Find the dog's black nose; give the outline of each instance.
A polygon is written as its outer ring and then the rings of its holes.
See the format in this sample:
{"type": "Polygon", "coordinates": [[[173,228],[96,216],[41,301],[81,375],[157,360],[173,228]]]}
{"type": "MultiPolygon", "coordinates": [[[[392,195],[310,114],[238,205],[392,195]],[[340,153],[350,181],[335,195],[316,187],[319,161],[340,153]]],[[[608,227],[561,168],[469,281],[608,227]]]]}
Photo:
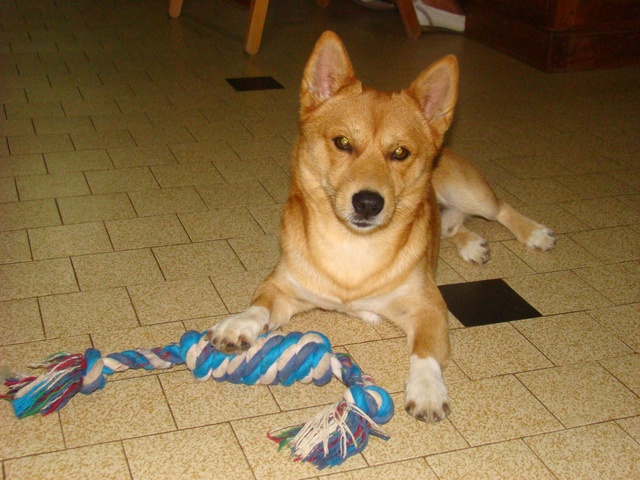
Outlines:
{"type": "Polygon", "coordinates": [[[384,209],[384,198],[377,192],[366,190],[362,190],[353,195],[352,202],[355,212],[363,219],[368,219],[376,216],[384,209]]]}

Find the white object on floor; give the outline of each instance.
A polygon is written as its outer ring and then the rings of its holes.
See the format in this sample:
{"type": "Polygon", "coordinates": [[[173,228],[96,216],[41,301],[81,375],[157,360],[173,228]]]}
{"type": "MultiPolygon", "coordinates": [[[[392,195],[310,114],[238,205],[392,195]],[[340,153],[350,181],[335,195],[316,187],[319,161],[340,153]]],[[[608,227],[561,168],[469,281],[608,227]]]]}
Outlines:
{"type": "Polygon", "coordinates": [[[414,5],[419,23],[424,27],[435,27],[462,33],[465,29],[465,15],[461,15],[448,12],[426,5],[420,0],[414,0],[414,5]]]}

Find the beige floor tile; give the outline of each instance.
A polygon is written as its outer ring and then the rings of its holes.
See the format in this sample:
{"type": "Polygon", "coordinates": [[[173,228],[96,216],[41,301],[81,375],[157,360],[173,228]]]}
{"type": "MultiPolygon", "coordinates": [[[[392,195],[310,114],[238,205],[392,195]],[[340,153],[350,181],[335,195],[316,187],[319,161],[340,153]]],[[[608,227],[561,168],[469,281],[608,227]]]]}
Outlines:
{"type": "MultiPolygon", "coordinates": [[[[43,416],[39,415],[20,420],[15,417],[12,408],[5,402],[0,409],[0,420],[3,426],[3,434],[8,441],[0,442],[0,459],[4,460],[64,449],[65,445],[60,424],[57,415],[43,416]]],[[[33,476],[30,478],[39,478],[39,476],[33,476]]],[[[7,479],[16,477],[3,477],[7,479]]]]}
{"type": "Polygon", "coordinates": [[[188,143],[174,144],[168,145],[178,160],[180,164],[199,163],[209,163],[215,158],[238,159],[237,155],[226,141],[215,141],[213,142],[206,142],[188,143]]]}
{"type": "Polygon", "coordinates": [[[498,442],[561,429],[563,427],[536,398],[513,376],[507,376],[490,378],[477,381],[457,383],[449,386],[449,393],[452,403],[452,412],[449,417],[454,426],[472,446],[498,442]]]}
{"type": "Polygon", "coordinates": [[[151,125],[149,118],[144,114],[127,114],[116,113],[112,114],[95,114],[91,115],[91,119],[97,131],[127,129],[133,126],[151,125]]]}
{"type": "Polygon", "coordinates": [[[100,170],[107,170],[113,168],[113,164],[109,156],[105,150],[84,150],[86,151],[63,152],[45,153],[45,159],[47,168],[50,173],[61,173],[81,171],[100,170]]]}
{"type": "Polygon", "coordinates": [[[544,315],[549,315],[609,306],[611,302],[585,282],[570,271],[547,273],[523,277],[516,277],[505,279],[512,288],[535,308],[544,315]]]}
{"type": "Polygon", "coordinates": [[[37,296],[73,292],[78,290],[78,285],[69,259],[61,259],[45,260],[23,263],[4,265],[0,265],[0,283],[3,287],[0,293],[0,301],[12,300],[37,296]]]}
{"type": "Polygon", "coordinates": [[[144,96],[127,97],[125,101],[118,101],[118,105],[121,111],[126,114],[131,113],[154,112],[158,112],[173,111],[175,108],[164,95],[146,95],[144,96]]]}
{"type": "Polygon", "coordinates": [[[640,304],[634,304],[589,311],[589,315],[606,328],[620,340],[627,344],[637,352],[640,351],[640,304]]]}
{"type": "Polygon", "coordinates": [[[133,168],[99,171],[94,171],[86,172],[85,175],[93,194],[113,193],[133,191],[155,189],[159,188],[156,181],[148,167],[133,168]]]}
{"type": "MultiPolygon", "coordinates": [[[[278,445],[267,438],[266,433],[278,429],[307,422],[319,412],[319,408],[312,408],[271,415],[232,421],[231,425],[256,478],[260,480],[266,480],[276,478],[284,480],[314,477],[319,473],[315,467],[308,463],[296,462],[291,458],[287,449],[278,452],[278,445]]],[[[342,464],[331,469],[331,473],[337,473],[347,470],[366,467],[367,464],[361,455],[355,455],[342,464]]],[[[384,442],[374,438],[369,443],[369,448],[376,442],[384,442]]]]}
{"type": "Polygon", "coordinates": [[[466,328],[450,331],[451,344],[454,361],[471,380],[549,367],[552,366],[551,362],[508,323],[504,323],[473,328],[466,328]]]}
{"type": "MultiPolygon", "coordinates": [[[[27,155],[1,156],[0,159],[0,177],[8,177],[24,175],[37,175],[46,174],[47,170],[41,154],[31,154],[27,155]]],[[[1,125],[0,127],[0,131],[3,131],[1,125]]]]}
{"type": "Polygon", "coordinates": [[[20,176],[16,178],[19,193],[22,200],[33,200],[60,197],[86,195],[90,193],[87,183],[82,173],[78,172],[71,172],[46,175],[20,176]]]}
{"type": "Polygon", "coordinates": [[[214,164],[226,181],[233,183],[245,182],[249,180],[258,180],[278,178],[286,178],[287,176],[285,172],[272,157],[257,158],[237,160],[213,160],[214,164]]]}
{"type": "Polygon", "coordinates": [[[229,240],[229,243],[246,269],[249,270],[258,270],[272,268],[275,266],[280,256],[279,235],[261,235],[263,236],[237,238],[229,240]]]}
{"type": "Polygon", "coordinates": [[[226,241],[211,241],[193,244],[158,247],[153,249],[155,255],[167,280],[173,280],[239,273],[245,270],[229,245],[226,241]]]}
{"type": "Polygon", "coordinates": [[[241,206],[266,205],[273,205],[274,201],[261,184],[255,181],[230,184],[222,184],[211,187],[198,186],[197,189],[202,198],[210,209],[217,209],[241,206]]]}
{"type": "Polygon", "coordinates": [[[283,209],[282,205],[266,205],[264,206],[259,206],[249,207],[249,210],[254,218],[259,224],[263,231],[268,234],[279,234],[281,225],[282,209],[283,209]]]}
{"type": "Polygon", "coordinates": [[[597,363],[586,363],[560,367],[534,372],[527,372],[516,375],[525,385],[565,427],[573,427],[636,415],[640,414],[640,399],[630,391],[597,363]]]}
{"type": "Polygon", "coordinates": [[[36,133],[39,135],[46,134],[56,134],[78,132],[95,132],[95,129],[89,117],[87,116],[68,116],[70,117],[58,118],[37,118],[33,120],[36,133]]]}
{"type": "Polygon", "coordinates": [[[526,439],[527,444],[534,452],[551,470],[558,479],[566,480],[579,478],[584,479],[600,479],[602,478],[623,480],[640,476],[640,447],[614,423],[605,423],[526,439]]]}
{"type": "Polygon", "coordinates": [[[251,215],[245,208],[239,207],[201,212],[180,214],[180,219],[192,241],[197,242],[203,241],[245,237],[250,237],[263,236],[263,231],[251,215]]]}
{"type": "Polygon", "coordinates": [[[6,117],[10,120],[14,119],[35,118],[45,118],[49,117],[62,118],[66,115],[61,106],[60,102],[56,101],[54,102],[44,102],[20,104],[7,104],[6,109],[6,117]]]}
{"type": "Polygon", "coordinates": [[[104,389],[89,395],[77,395],[59,412],[67,447],[76,447],[156,434],[175,430],[175,424],[156,375],[108,382],[104,389]]]}
{"type": "Polygon", "coordinates": [[[277,413],[279,409],[268,387],[263,385],[238,385],[227,382],[217,382],[213,380],[202,382],[195,380],[192,373],[188,371],[181,371],[164,374],[160,376],[160,381],[178,428],[182,429],[214,424],[244,418],[248,415],[255,416],[277,413]]]}
{"type": "Polygon", "coordinates": [[[123,148],[109,148],[108,152],[116,168],[130,168],[157,165],[175,164],[177,160],[166,145],[148,145],[144,146],[134,146],[123,148]]]}
{"type": "Polygon", "coordinates": [[[18,343],[30,342],[44,339],[43,327],[37,300],[33,298],[20,300],[0,302],[0,331],[2,331],[1,345],[6,345],[18,343]]]}
{"type": "Polygon", "coordinates": [[[445,453],[428,457],[427,462],[436,473],[439,479],[444,480],[517,479],[526,480],[524,479],[538,480],[555,478],[547,468],[520,439],[506,442],[453,452],[445,453]]]}
{"type": "Polygon", "coordinates": [[[549,155],[539,155],[534,157],[526,156],[513,156],[502,158],[494,158],[495,162],[520,179],[525,179],[549,177],[557,177],[561,175],[567,175],[571,172],[556,162],[549,155]]]}
{"type": "Polygon", "coordinates": [[[640,259],[640,233],[633,230],[625,226],[588,231],[572,233],[570,237],[605,263],[613,263],[640,259]]]}
{"type": "Polygon", "coordinates": [[[547,204],[549,205],[528,205],[519,207],[518,210],[523,214],[552,229],[556,235],[578,231],[588,230],[589,226],[585,223],[564,209],[559,205],[547,204]]]}
{"type": "Polygon", "coordinates": [[[31,253],[27,234],[25,230],[15,230],[13,231],[0,232],[0,264],[9,263],[26,262],[31,260],[31,253]]]}
{"type": "MultiPolygon", "coordinates": [[[[392,393],[404,392],[409,369],[409,357],[406,337],[349,345],[345,348],[360,367],[362,371],[371,376],[379,386],[392,393]]],[[[444,371],[444,380],[447,385],[469,380],[454,362],[450,363],[444,371]]],[[[404,403],[402,399],[400,406],[404,403]]]]}
{"type": "Polygon", "coordinates": [[[598,362],[637,395],[640,396],[640,355],[637,354],[601,360],[598,362]]]}
{"type": "Polygon", "coordinates": [[[320,407],[332,404],[341,401],[345,392],[346,388],[335,376],[328,384],[321,386],[317,386],[313,384],[304,384],[297,382],[290,386],[285,386],[277,385],[268,387],[280,410],[287,411],[313,407],[320,407]]]}
{"type": "Polygon", "coordinates": [[[628,347],[594,320],[585,312],[577,312],[547,317],[537,318],[513,322],[514,326],[534,345],[548,358],[557,365],[563,365],[623,355],[633,353],[628,347]]]}
{"type": "Polygon", "coordinates": [[[16,202],[19,200],[18,193],[16,189],[16,185],[13,178],[0,178],[0,203],[11,202],[16,202]]]}
{"type": "Polygon", "coordinates": [[[36,456],[12,460],[6,462],[7,479],[30,478],[36,478],[44,480],[54,480],[62,477],[69,480],[76,479],[80,480],[88,478],[131,479],[126,457],[122,445],[118,442],[44,454],[36,456]]]}
{"type": "Polygon", "coordinates": [[[189,130],[198,142],[212,143],[224,140],[229,144],[250,142],[254,137],[244,128],[240,122],[232,120],[228,121],[219,121],[209,124],[189,127],[189,130]]]}
{"type": "Polygon", "coordinates": [[[370,465],[376,465],[418,457],[468,447],[467,443],[449,420],[444,420],[435,424],[428,424],[418,421],[406,413],[403,408],[404,400],[404,394],[397,394],[392,396],[395,404],[395,413],[391,421],[382,427],[385,432],[391,436],[387,442],[376,439],[369,444],[363,455],[370,465]]]}
{"type": "Polygon", "coordinates": [[[47,227],[28,230],[30,244],[34,259],[37,260],[87,254],[108,252],[112,251],[112,246],[103,223],[83,223],[82,224],[47,227]]]}
{"type": "MultiPolygon", "coordinates": [[[[437,285],[445,285],[449,284],[462,283],[465,281],[463,277],[447,264],[445,260],[440,256],[438,263],[437,269],[436,280],[437,285]]],[[[453,252],[446,253],[446,255],[453,258],[454,253],[456,255],[455,251],[455,247],[444,247],[449,250],[453,250],[453,252]]],[[[441,248],[440,252],[441,256],[445,249],[441,248]]]]}
{"type": "MultiPolygon", "coordinates": [[[[179,343],[180,339],[185,331],[182,321],[162,324],[97,332],[91,334],[94,346],[105,356],[130,350],[141,349],[152,349],[160,347],[165,347],[173,343],[179,343]]],[[[118,372],[111,376],[108,381],[112,381],[151,375],[161,374],[167,370],[160,369],[146,370],[142,368],[138,369],[130,369],[123,372],[118,372]]],[[[169,368],[174,371],[187,369],[184,365],[175,365],[169,368]]]]}
{"type": "Polygon", "coordinates": [[[81,290],[87,290],[159,282],[164,280],[153,253],[148,249],[135,250],[73,257],[73,265],[81,290]]]}
{"type": "Polygon", "coordinates": [[[68,134],[42,134],[44,135],[26,136],[20,136],[8,137],[8,144],[12,155],[20,155],[38,153],[55,152],[70,151],[74,150],[74,144],[68,134]]]}
{"type": "Polygon", "coordinates": [[[136,214],[126,193],[114,193],[111,194],[61,198],[57,200],[58,205],[60,209],[60,213],[65,224],[70,224],[99,221],[104,221],[136,217],[136,214]]]}
{"type": "Polygon", "coordinates": [[[636,302],[640,302],[640,264],[636,262],[627,262],[573,270],[579,277],[595,288],[615,304],[624,304],[636,302]]]}
{"type": "Polygon", "coordinates": [[[92,100],[88,101],[82,100],[66,100],[62,102],[65,112],[68,116],[89,115],[100,115],[120,113],[117,104],[111,99],[105,99],[103,100],[92,100]]]}
{"type": "Polygon", "coordinates": [[[144,216],[159,215],[173,213],[180,213],[204,211],[206,207],[196,190],[192,187],[181,187],[179,188],[157,190],[133,191],[128,194],[139,216],[144,216]]]}
{"type": "Polygon", "coordinates": [[[556,243],[554,248],[548,252],[544,252],[527,248],[515,240],[506,241],[501,243],[514,253],[528,265],[532,267],[536,272],[542,273],[555,271],[568,270],[595,265],[602,263],[594,256],[567,236],[561,235],[556,236],[556,243]]]}
{"type": "Polygon", "coordinates": [[[220,174],[210,161],[202,163],[189,163],[177,165],[165,165],[153,166],[151,169],[158,182],[162,188],[172,188],[197,185],[213,185],[225,182],[220,174]]]}
{"type": "Polygon", "coordinates": [[[520,275],[529,275],[535,271],[500,243],[490,243],[491,255],[491,259],[487,264],[483,265],[470,264],[461,259],[455,249],[446,249],[441,252],[441,257],[460,275],[467,281],[475,281],[496,278],[510,277],[520,275]]]}
{"type": "Polygon", "coordinates": [[[166,479],[187,478],[195,480],[200,479],[218,479],[228,478],[232,469],[234,479],[255,479],[229,424],[219,425],[176,432],[129,440],[123,442],[133,478],[166,479]]]}
{"type": "Polygon", "coordinates": [[[146,285],[138,285],[129,287],[132,300],[141,323],[144,325],[169,322],[209,316],[227,314],[226,307],[216,292],[211,282],[207,278],[201,280],[175,281],[146,285]]]}
{"type": "Polygon", "coordinates": [[[500,185],[523,202],[526,204],[540,204],[557,203],[566,201],[577,200],[579,196],[555,180],[550,178],[544,178],[520,180],[515,178],[509,179],[501,179],[500,185]]]}
{"type": "Polygon", "coordinates": [[[373,325],[362,320],[342,313],[329,311],[317,310],[312,311],[296,315],[287,326],[283,327],[283,331],[289,332],[296,331],[306,332],[307,331],[317,331],[322,333],[327,336],[333,346],[342,346],[357,343],[380,340],[381,338],[378,332],[373,325]]]}
{"type": "Polygon", "coordinates": [[[167,144],[188,143],[195,142],[194,138],[186,127],[175,124],[170,127],[151,127],[149,126],[131,127],[130,131],[137,145],[146,146],[161,145],[165,148],[167,144]]]}
{"type": "Polygon", "coordinates": [[[573,175],[556,177],[555,180],[562,184],[579,195],[584,198],[596,198],[609,197],[617,195],[637,193],[635,189],[606,173],[591,173],[589,174],[573,175]]]}
{"type": "Polygon", "coordinates": [[[40,305],[46,336],[50,338],[134,327],[138,325],[136,315],[128,295],[124,288],[115,288],[117,289],[98,290],[61,295],[54,295],[40,298],[40,305]]]}
{"type": "Polygon", "coordinates": [[[604,228],[631,224],[640,222],[640,212],[629,208],[621,201],[617,198],[613,197],[611,198],[600,198],[562,203],[561,206],[579,219],[593,228],[604,228]]]}
{"type": "Polygon", "coordinates": [[[11,372],[32,375],[41,373],[43,371],[31,366],[39,362],[57,352],[62,352],[81,353],[91,346],[91,339],[87,334],[77,336],[15,344],[4,346],[0,346],[0,367],[4,374],[5,366],[11,372]]]}
{"type": "Polygon", "coordinates": [[[407,479],[411,478],[427,480],[436,480],[437,478],[424,459],[415,459],[405,461],[397,462],[334,474],[329,471],[327,475],[323,475],[318,478],[326,480],[357,480],[363,478],[407,479]]]}
{"type": "Polygon", "coordinates": [[[637,441],[640,441],[640,416],[635,416],[637,417],[632,417],[616,421],[616,423],[620,426],[632,437],[637,441]]]}
{"type": "Polygon", "coordinates": [[[234,149],[241,158],[248,159],[259,157],[281,156],[283,155],[288,157],[291,153],[292,147],[282,136],[256,136],[251,141],[241,144],[234,144],[234,149]]]}
{"type": "Polygon", "coordinates": [[[270,273],[272,269],[266,269],[262,270],[250,271],[248,272],[244,271],[227,274],[212,273],[211,277],[216,289],[230,312],[235,313],[242,311],[249,306],[255,292],[259,285],[270,273]]]}
{"type": "MultiPolygon", "coordinates": [[[[35,133],[32,120],[28,118],[8,119],[2,118],[0,121],[0,131],[2,131],[5,136],[23,136],[34,135],[35,133]]],[[[17,92],[21,95],[23,95],[24,91],[23,89],[11,89],[17,92]]]]}
{"type": "Polygon", "coordinates": [[[124,250],[178,244],[189,243],[190,241],[181,223],[175,215],[157,216],[118,220],[113,220],[105,222],[110,238],[115,250],[124,250]]]}
{"type": "Polygon", "coordinates": [[[75,132],[70,135],[76,148],[79,151],[98,149],[115,149],[135,146],[135,142],[128,130],[114,129],[116,130],[103,130],[92,132],[75,132]]]}
{"type": "Polygon", "coordinates": [[[289,194],[290,180],[287,176],[282,178],[273,178],[263,179],[259,182],[262,186],[268,193],[278,204],[282,206],[285,202],[289,194]]]}

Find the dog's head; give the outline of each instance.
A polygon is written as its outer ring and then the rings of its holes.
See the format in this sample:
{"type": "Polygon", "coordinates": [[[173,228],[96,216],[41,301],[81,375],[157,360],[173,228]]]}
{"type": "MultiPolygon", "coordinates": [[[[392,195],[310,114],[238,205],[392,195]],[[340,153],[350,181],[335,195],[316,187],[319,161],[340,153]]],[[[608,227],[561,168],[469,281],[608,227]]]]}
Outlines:
{"type": "Polygon", "coordinates": [[[300,134],[293,169],[305,186],[306,193],[328,203],[338,219],[354,232],[363,233],[385,227],[395,215],[412,215],[419,204],[424,202],[434,161],[453,116],[453,111],[457,96],[457,62],[454,56],[445,57],[422,72],[408,88],[398,93],[388,93],[365,87],[356,77],[346,50],[338,36],[331,32],[325,32],[318,41],[306,65],[301,87],[300,134]]]}

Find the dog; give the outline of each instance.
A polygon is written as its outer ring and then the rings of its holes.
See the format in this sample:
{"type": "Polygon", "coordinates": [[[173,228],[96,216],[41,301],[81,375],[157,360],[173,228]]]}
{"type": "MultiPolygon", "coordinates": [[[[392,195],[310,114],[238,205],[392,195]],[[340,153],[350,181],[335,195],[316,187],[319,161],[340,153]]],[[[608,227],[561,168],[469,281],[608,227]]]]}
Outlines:
{"type": "Polygon", "coordinates": [[[450,414],[449,398],[442,374],[450,355],[446,305],[434,280],[441,236],[451,240],[464,260],[481,264],[489,259],[488,243],[464,226],[465,217],[478,216],[504,224],[524,245],[545,251],[554,247],[554,232],[517,212],[505,202],[498,200],[490,185],[470,163],[442,146],[444,135],[451,123],[457,98],[458,72],[457,59],[450,55],[432,64],[402,92],[390,93],[366,87],[357,79],[345,47],[336,33],[322,33],[305,67],[301,84],[299,135],[292,155],[290,192],[282,214],[281,255],[272,273],[259,286],[248,309],[226,318],[209,330],[206,337],[216,349],[232,354],[246,349],[264,332],[284,326],[295,314],[317,308],[343,312],[373,323],[385,318],[400,327],[407,335],[410,356],[405,405],[406,411],[418,420],[436,422],[450,414]]]}

